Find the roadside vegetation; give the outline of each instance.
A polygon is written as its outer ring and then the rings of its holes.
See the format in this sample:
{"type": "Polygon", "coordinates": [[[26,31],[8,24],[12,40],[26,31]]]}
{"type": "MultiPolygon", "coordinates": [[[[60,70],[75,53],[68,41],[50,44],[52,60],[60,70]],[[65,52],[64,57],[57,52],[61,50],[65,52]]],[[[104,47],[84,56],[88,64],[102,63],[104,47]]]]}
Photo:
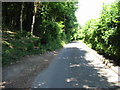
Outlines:
{"type": "Polygon", "coordinates": [[[77,21],[75,16],[75,12],[77,8],[76,6],[77,2],[31,2],[19,2],[21,3],[13,2],[3,2],[2,5],[3,6],[2,11],[3,15],[2,20],[2,26],[3,28],[2,33],[3,38],[2,51],[2,62],[3,66],[12,64],[14,63],[22,57],[27,55],[44,53],[46,52],[55,50],[61,48],[64,44],[77,39],[78,38],[77,29],[78,31],[78,26],[77,21]]]}
{"type": "Polygon", "coordinates": [[[30,33],[26,32],[16,32],[8,31],[4,31],[3,34],[3,45],[2,43],[3,48],[2,52],[3,56],[2,54],[3,65],[7,65],[11,64],[16,63],[16,60],[18,60],[22,57],[28,55],[37,54],[41,54],[46,52],[55,50],[61,48],[65,42],[51,41],[45,45],[40,43],[42,42],[41,41],[39,37],[34,36],[30,36],[30,33]]]}
{"type": "Polygon", "coordinates": [[[96,19],[92,19],[86,22],[86,25],[79,31],[81,31],[81,35],[80,35],[82,39],[83,39],[85,43],[89,44],[89,46],[93,49],[94,49],[99,53],[103,55],[107,58],[112,60],[118,65],[120,65],[120,2],[114,2],[114,3],[106,5],[107,4],[103,5],[103,10],[102,10],[100,18],[96,19]]]}
{"type": "Polygon", "coordinates": [[[120,65],[120,2],[115,2],[111,4],[107,5],[103,5],[103,9],[101,12],[100,18],[96,19],[92,19],[86,22],[85,26],[83,26],[80,30],[75,16],[75,12],[77,9],[77,5],[75,5],[79,2],[18,2],[20,3],[12,2],[3,2],[2,5],[2,15],[3,13],[2,22],[2,29],[3,27],[2,34],[3,38],[2,43],[3,41],[2,48],[2,62],[3,66],[8,65],[14,63],[22,57],[28,55],[44,53],[48,51],[52,51],[60,48],[65,44],[75,40],[84,40],[84,42],[90,46],[90,47],[114,62],[115,64],[120,65]]]}

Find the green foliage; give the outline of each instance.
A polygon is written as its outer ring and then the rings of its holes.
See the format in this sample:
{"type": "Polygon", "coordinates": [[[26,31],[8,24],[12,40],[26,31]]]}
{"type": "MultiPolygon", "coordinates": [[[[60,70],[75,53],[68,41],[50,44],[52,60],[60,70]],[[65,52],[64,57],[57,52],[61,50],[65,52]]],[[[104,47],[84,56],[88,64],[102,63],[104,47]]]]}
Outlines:
{"type": "Polygon", "coordinates": [[[2,23],[4,30],[6,26],[6,29],[7,27],[9,31],[7,31],[3,30],[3,53],[3,65],[6,65],[15,62],[21,57],[25,56],[26,55],[39,53],[43,53],[57,49],[63,46],[64,44],[69,42],[73,40],[77,40],[77,38],[79,38],[78,26],[77,21],[75,16],[75,12],[77,8],[75,5],[78,3],[76,2],[40,2],[39,6],[38,4],[37,7],[37,11],[35,14],[35,22],[33,26],[33,35],[32,37],[30,33],[33,19],[34,13],[34,4],[35,3],[31,2],[18,3],[14,2],[11,3],[5,2],[2,3],[3,7],[3,17],[2,19],[3,23],[2,23]],[[20,30],[21,22],[20,24],[21,18],[20,20],[21,15],[22,15],[22,26],[23,30],[20,31],[20,30]],[[21,14],[21,12],[22,10],[23,14],[21,14]],[[23,5],[23,9],[21,8],[23,5]]]}
{"type": "Polygon", "coordinates": [[[14,63],[22,57],[26,55],[36,54],[40,53],[44,53],[48,51],[52,51],[53,50],[58,49],[63,46],[60,41],[59,43],[57,40],[51,41],[48,43],[46,44],[48,45],[42,45],[41,43],[41,39],[38,37],[33,36],[29,37],[27,37],[27,34],[26,34],[27,32],[24,32],[26,35],[25,37],[23,34],[23,32],[10,33],[8,32],[3,32],[3,43],[2,48],[3,46],[2,55],[2,59],[3,59],[2,61],[3,65],[8,65],[14,63]],[[19,39],[17,36],[16,38],[16,34],[18,36],[19,33],[19,39]],[[6,36],[7,34],[7,38],[6,36]],[[21,34],[21,38],[20,36],[21,34]],[[12,35],[12,39],[11,37],[12,35]]]}
{"type": "Polygon", "coordinates": [[[109,5],[104,5],[103,8],[100,18],[96,19],[89,20],[86,24],[81,31],[82,35],[83,33],[82,37],[86,43],[92,44],[91,45],[91,47],[96,50],[100,53],[105,55],[105,56],[110,58],[111,59],[115,59],[113,60],[119,64],[120,56],[120,37],[119,39],[120,33],[120,12],[119,14],[120,7],[118,7],[119,3],[113,3],[109,5]]]}
{"type": "Polygon", "coordinates": [[[30,32],[22,31],[23,32],[19,31],[15,34],[15,38],[20,39],[20,38],[29,37],[31,36],[30,32]]]}

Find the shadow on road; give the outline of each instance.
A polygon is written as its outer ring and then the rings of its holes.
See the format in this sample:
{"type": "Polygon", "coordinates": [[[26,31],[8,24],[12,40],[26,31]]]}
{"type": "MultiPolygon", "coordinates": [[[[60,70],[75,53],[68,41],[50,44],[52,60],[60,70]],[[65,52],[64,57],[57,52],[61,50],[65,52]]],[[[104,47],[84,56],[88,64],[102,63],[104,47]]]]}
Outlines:
{"type": "MultiPolygon", "coordinates": [[[[114,83],[112,83],[108,82],[108,78],[104,76],[100,75],[99,70],[99,69],[103,68],[99,66],[98,69],[99,67],[98,71],[95,66],[90,64],[92,61],[93,60],[88,61],[90,60],[86,60],[86,54],[89,53],[81,48],[71,47],[73,48],[65,48],[65,51],[64,49],[61,56],[59,56],[59,59],[64,60],[67,62],[69,62],[69,65],[68,63],[66,64],[70,66],[62,68],[65,70],[68,70],[70,71],[69,76],[64,79],[66,82],[70,84],[70,87],[74,87],[79,88],[79,87],[86,88],[96,88],[94,87],[101,88],[111,88],[116,87],[118,86],[113,86],[114,83]],[[66,54],[67,52],[67,56],[66,54]]],[[[62,72],[60,73],[65,73],[63,72],[62,72]]],[[[67,72],[69,71],[65,71],[67,72]]]]}
{"type": "Polygon", "coordinates": [[[79,44],[77,43],[73,43],[74,46],[72,47],[70,47],[71,44],[67,46],[63,49],[61,51],[58,56],[54,59],[48,68],[44,72],[37,76],[34,82],[32,87],[37,88],[119,88],[113,84],[115,83],[108,82],[108,78],[110,77],[106,77],[105,75],[102,75],[107,73],[101,72],[100,73],[100,69],[105,68],[98,63],[98,66],[95,66],[93,62],[96,60],[95,55],[90,54],[90,53],[86,48],[85,50],[84,45],[81,45],[81,47],[76,47],[75,45],[79,44]],[[104,74],[101,74],[102,73],[104,74]]]}

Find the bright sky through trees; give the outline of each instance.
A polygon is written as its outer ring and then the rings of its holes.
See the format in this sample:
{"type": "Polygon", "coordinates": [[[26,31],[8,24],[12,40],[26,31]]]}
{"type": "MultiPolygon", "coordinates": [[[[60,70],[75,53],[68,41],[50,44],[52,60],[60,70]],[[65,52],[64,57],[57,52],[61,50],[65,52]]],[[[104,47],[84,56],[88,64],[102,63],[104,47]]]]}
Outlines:
{"type": "Polygon", "coordinates": [[[102,8],[103,2],[108,3],[114,2],[116,0],[79,0],[79,8],[76,12],[76,14],[78,21],[80,24],[81,25],[83,26],[87,20],[94,19],[98,18],[101,10],[102,10],[102,8]]]}

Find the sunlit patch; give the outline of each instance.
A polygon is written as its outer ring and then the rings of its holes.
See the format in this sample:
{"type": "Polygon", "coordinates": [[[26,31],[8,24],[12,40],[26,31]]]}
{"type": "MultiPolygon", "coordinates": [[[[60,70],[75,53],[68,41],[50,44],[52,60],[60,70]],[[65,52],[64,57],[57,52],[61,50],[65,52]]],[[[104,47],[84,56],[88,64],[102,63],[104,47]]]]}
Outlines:
{"type": "Polygon", "coordinates": [[[5,82],[0,82],[0,88],[5,88],[5,86],[4,85],[9,83],[7,82],[3,81],[5,82]]]}
{"type": "Polygon", "coordinates": [[[34,88],[40,88],[43,84],[44,86],[45,82],[41,82],[40,84],[39,82],[37,86],[34,86],[34,88]]]}
{"type": "Polygon", "coordinates": [[[9,31],[5,31],[5,32],[13,34],[11,33],[15,33],[16,32],[9,31]]]}
{"type": "Polygon", "coordinates": [[[57,55],[58,53],[59,52],[53,51],[54,55],[57,55]]]}
{"type": "MultiPolygon", "coordinates": [[[[86,59],[89,60],[90,62],[89,62],[89,65],[93,65],[94,66],[94,69],[99,70],[97,71],[99,77],[106,77],[108,82],[112,84],[113,83],[116,84],[118,86],[119,86],[118,83],[115,83],[116,81],[118,81],[118,77],[117,74],[113,73],[113,71],[110,69],[109,68],[105,67],[105,65],[104,64],[102,64],[102,62],[98,58],[93,58],[93,60],[86,59]]],[[[100,81],[104,81],[104,79],[101,79],[100,81]]],[[[89,76],[93,76],[93,75],[89,75],[89,76]]],[[[91,55],[92,56],[92,55],[91,55]]],[[[89,58],[89,57],[88,58],[89,58]]],[[[92,57],[91,57],[92,58],[92,57]]]]}
{"type": "Polygon", "coordinates": [[[56,55],[58,54],[53,54],[56,55]]]}
{"type": "Polygon", "coordinates": [[[48,60],[47,59],[43,60],[47,62],[48,60]]]}
{"type": "Polygon", "coordinates": [[[39,84],[37,85],[39,86],[46,84],[44,82],[39,84]]]}
{"type": "Polygon", "coordinates": [[[70,78],[68,78],[65,80],[66,82],[77,81],[77,79],[72,77],[70,78]]]}
{"type": "Polygon", "coordinates": [[[63,47],[68,48],[77,48],[78,46],[78,44],[74,43],[69,43],[71,44],[67,44],[67,45],[63,47]]]}
{"type": "Polygon", "coordinates": [[[80,67],[80,64],[73,64],[71,65],[69,66],[71,67],[80,67]]]}
{"type": "Polygon", "coordinates": [[[85,85],[83,85],[83,88],[91,88],[89,86],[85,85]]]}
{"type": "Polygon", "coordinates": [[[78,86],[80,84],[76,83],[75,85],[78,86]]]}

